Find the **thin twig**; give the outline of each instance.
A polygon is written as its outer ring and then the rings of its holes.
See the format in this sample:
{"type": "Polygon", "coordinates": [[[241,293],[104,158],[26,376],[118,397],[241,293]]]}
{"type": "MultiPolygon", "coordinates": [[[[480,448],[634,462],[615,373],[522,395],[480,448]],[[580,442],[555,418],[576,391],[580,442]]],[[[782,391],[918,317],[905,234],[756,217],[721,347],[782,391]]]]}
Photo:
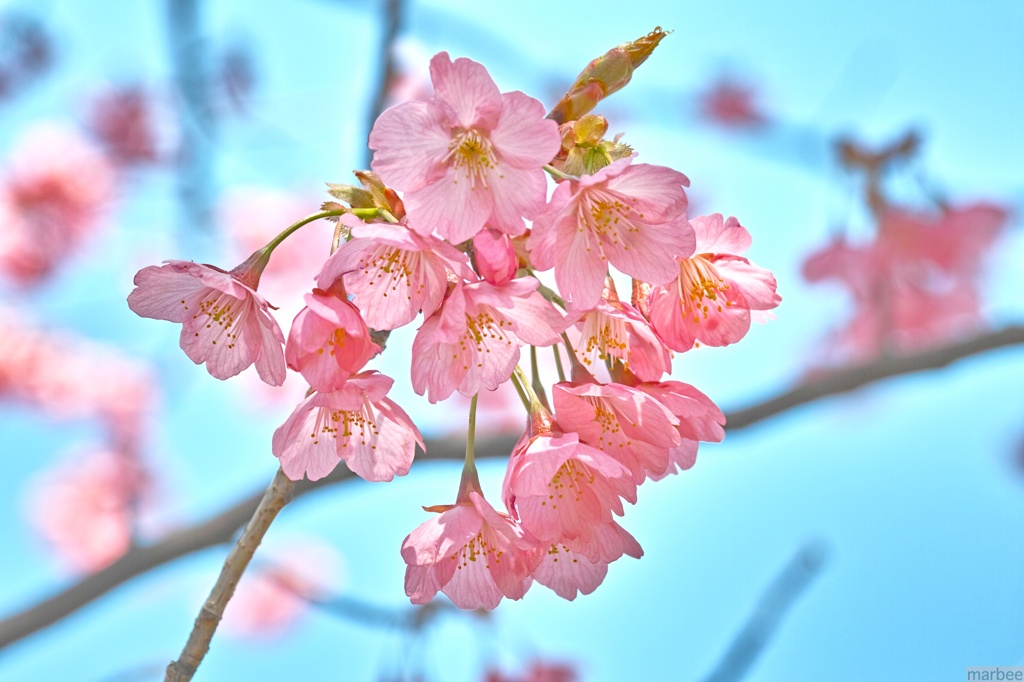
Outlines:
{"type": "MultiPolygon", "coordinates": [[[[56,622],[131,579],[152,569],[194,552],[230,541],[237,529],[251,517],[259,502],[260,493],[248,497],[205,521],[173,533],[151,545],[134,548],[113,564],[87,577],[44,600],[0,621],[0,649],[56,622]]],[[[1024,344],[1024,326],[1012,326],[965,341],[905,357],[886,359],[852,368],[835,371],[744,409],[726,413],[729,432],[745,428],[783,412],[828,396],[838,395],[886,378],[946,366],[957,360],[999,348],[1024,344]]],[[[464,455],[464,439],[427,440],[426,453],[417,456],[417,462],[432,460],[461,460],[464,455]]],[[[301,481],[296,484],[294,497],[353,478],[352,473],[340,465],[332,474],[315,482],[301,481]]],[[[515,446],[516,435],[506,435],[478,444],[479,457],[506,455],[515,446]]]]}
{"type": "Polygon", "coordinates": [[[191,680],[209,649],[210,643],[227,605],[233,595],[241,577],[271,524],[283,507],[292,499],[295,485],[279,468],[273,480],[264,494],[251,518],[225,561],[220,574],[208,598],[202,607],[180,657],[169,664],[166,671],[165,682],[187,682],[191,680]]]}

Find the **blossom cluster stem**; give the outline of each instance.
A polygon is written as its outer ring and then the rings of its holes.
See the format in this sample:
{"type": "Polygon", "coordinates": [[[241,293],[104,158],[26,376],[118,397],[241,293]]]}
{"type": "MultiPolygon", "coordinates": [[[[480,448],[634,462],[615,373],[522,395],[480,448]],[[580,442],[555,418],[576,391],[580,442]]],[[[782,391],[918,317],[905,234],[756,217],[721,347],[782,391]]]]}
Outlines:
{"type": "MultiPolygon", "coordinates": [[[[288,237],[302,227],[312,222],[329,217],[335,217],[354,212],[352,209],[345,208],[343,209],[337,209],[325,210],[308,216],[294,223],[285,229],[266,245],[262,250],[268,255],[288,237]]],[[[377,209],[371,209],[375,212],[377,209]]]]}
{"type": "Polygon", "coordinates": [[[244,572],[272,522],[281,510],[293,497],[295,484],[279,468],[272,482],[265,492],[256,510],[224,562],[221,572],[198,616],[180,657],[169,664],[166,670],[165,682],[185,682],[191,680],[209,649],[210,643],[226,607],[234,592],[244,572]]]}

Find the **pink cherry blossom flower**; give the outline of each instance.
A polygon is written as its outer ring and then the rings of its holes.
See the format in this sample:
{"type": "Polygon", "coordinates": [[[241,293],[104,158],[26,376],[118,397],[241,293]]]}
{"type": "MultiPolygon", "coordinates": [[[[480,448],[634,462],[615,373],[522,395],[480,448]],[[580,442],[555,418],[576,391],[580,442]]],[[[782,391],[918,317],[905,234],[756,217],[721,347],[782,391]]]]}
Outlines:
{"type": "Polygon", "coordinates": [[[0,214],[4,214],[3,237],[0,241],[0,269],[19,284],[30,285],[51,274],[54,269],[76,251],[82,242],[97,229],[113,196],[114,182],[112,165],[103,154],[74,130],[53,124],[37,124],[21,137],[12,153],[4,189],[0,189],[0,214]]]}
{"type": "Polygon", "coordinates": [[[600,384],[591,377],[583,378],[580,372],[574,370],[574,381],[558,383],[552,389],[552,400],[558,420],[563,428],[578,433],[580,441],[598,449],[628,468],[636,484],[642,483],[647,477],[662,474],[668,465],[670,449],[680,445],[679,420],[668,408],[647,393],[618,383],[600,384]]]}
{"type": "Polygon", "coordinates": [[[371,340],[369,331],[358,310],[347,298],[339,280],[329,291],[315,289],[304,297],[307,305],[296,317],[291,328],[285,350],[285,356],[289,367],[300,372],[314,390],[327,393],[339,388],[354,374],[360,371],[369,359],[380,352],[380,347],[371,340]]]}
{"type": "Polygon", "coordinates": [[[711,346],[723,346],[737,342],[747,333],[752,319],[760,311],[766,311],[778,306],[782,299],[776,292],[776,281],[771,272],[755,265],[741,255],[752,244],[749,233],[733,216],[726,220],[718,213],[691,219],[697,238],[696,252],[692,257],[679,260],[675,279],[670,283],[654,287],[649,295],[650,319],[659,335],[671,349],[680,352],[688,351],[698,342],[711,346]]]}
{"type": "Polygon", "coordinates": [[[561,148],[556,122],[546,119],[543,104],[519,91],[501,94],[483,65],[462,57],[452,62],[446,51],[435,55],[429,64],[435,95],[430,101],[407,102],[382,112],[369,135],[369,146],[375,150],[372,168],[386,184],[403,192],[410,227],[425,236],[434,231],[452,243],[461,243],[476,234],[485,224],[514,236],[525,231],[524,218],[530,219],[545,205],[546,177],[542,169],[561,148]]]}
{"type": "Polygon", "coordinates": [[[426,604],[440,591],[447,595],[457,607],[464,609],[495,609],[503,597],[516,600],[522,598],[532,582],[530,575],[541,559],[539,547],[511,518],[495,511],[477,491],[470,491],[460,503],[427,510],[442,512],[415,529],[403,542],[401,553],[407,565],[405,583],[406,592],[414,604],[426,604]]]}
{"type": "Polygon", "coordinates": [[[531,277],[522,277],[497,287],[484,281],[456,285],[440,310],[429,318],[420,329],[413,344],[412,383],[414,390],[433,403],[448,398],[456,389],[467,397],[482,390],[493,390],[509,378],[520,357],[519,343],[546,346],[555,343],[564,327],[563,318],[537,290],[539,282],[531,277]]]}
{"type": "Polygon", "coordinates": [[[578,181],[563,182],[556,189],[547,208],[536,217],[528,244],[535,268],[544,270],[554,267],[556,284],[563,296],[575,309],[584,310],[595,306],[600,299],[609,263],[630,276],[654,284],[668,283],[677,273],[676,257],[685,258],[694,252],[694,233],[686,218],[687,198],[683,188],[690,183],[682,173],[663,167],[644,164],[632,165],[632,157],[621,159],[578,181]]]}
{"type": "Polygon", "coordinates": [[[547,546],[575,539],[589,541],[598,526],[612,522],[612,513],[623,515],[622,499],[636,503],[636,487],[631,472],[619,462],[597,449],[581,442],[576,433],[565,433],[541,407],[531,415],[531,429],[513,450],[503,484],[503,498],[510,513],[528,532],[547,546]]]}
{"type": "Polygon", "coordinates": [[[562,598],[573,601],[578,593],[590,594],[602,583],[607,574],[608,565],[625,554],[639,559],[644,553],[638,542],[615,521],[593,527],[589,540],[568,539],[552,544],[533,573],[534,580],[551,589],[562,598]]]}
{"type": "Polygon", "coordinates": [[[351,229],[352,239],[343,245],[330,257],[317,278],[318,286],[323,289],[329,288],[337,279],[342,278],[347,291],[369,327],[379,330],[395,329],[411,322],[422,309],[427,317],[439,307],[447,289],[449,272],[462,276],[471,276],[465,255],[438,238],[420,236],[402,224],[392,225],[381,223],[369,225],[346,213],[340,221],[351,229]]]}
{"type": "Polygon", "coordinates": [[[351,378],[337,390],[325,393],[314,393],[298,405],[282,426],[275,431],[272,441],[272,452],[280,461],[285,474],[293,480],[300,480],[304,475],[314,481],[326,476],[343,460],[353,472],[368,481],[390,481],[397,475],[405,475],[410,469],[417,445],[424,450],[422,436],[404,410],[385,396],[393,384],[393,379],[372,371],[365,371],[351,378]]]}
{"type": "Polygon", "coordinates": [[[691,385],[672,380],[657,383],[651,382],[635,383],[635,387],[654,398],[668,409],[678,420],[679,445],[669,449],[669,464],[663,472],[650,475],[652,480],[659,480],[664,477],[692,467],[695,462],[699,441],[710,442],[721,442],[724,438],[725,416],[709,397],[691,385]]]}
{"type": "Polygon", "coordinates": [[[567,321],[574,321],[580,331],[580,338],[574,349],[577,357],[592,373],[597,366],[597,361],[619,360],[634,374],[644,380],[657,381],[666,373],[671,372],[671,355],[664,343],[657,335],[647,320],[632,306],[619,300],[613,286],[606,286],[604,295],[594,308],[570,316],[567,321]]]}
{"type": "Polygon", "coordinates": [[[164,266],[149,266],[139,271],[134,278],[135,288],[128,297],[128,306],[139,316],[182,323],[180,344],[187,356],[197,364],[206,363],[208,372],[217,379],[228,379],[254,363],[261,380],[277,387],[284,382],[286,371],[283,350],[284,337],[278,325],[269,312],[269,304],[256,290],[261,273],[267,258],[257,251],[251,258],[230,272],[188,261],[166,261],[164,266]]]}

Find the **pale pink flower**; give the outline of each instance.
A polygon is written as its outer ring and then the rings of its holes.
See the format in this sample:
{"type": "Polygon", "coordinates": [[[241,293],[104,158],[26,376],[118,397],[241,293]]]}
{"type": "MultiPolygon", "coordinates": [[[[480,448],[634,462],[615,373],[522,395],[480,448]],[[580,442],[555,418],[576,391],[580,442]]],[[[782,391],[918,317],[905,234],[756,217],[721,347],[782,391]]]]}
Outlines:
{"type": "Polygon", "coordinates": [[[457,607],[464,609],[495,608],[504,597],[516,600],[522,598],[532,582],[530,575],[540,560],[540,548],[509,516],[496,512],[477,491],[469,491],[465,499],[456,504],[430,509],[441,513],[422,524],[404,540],[401,553],[407,565],[405,584],[406,593],[416,605],[427,603],[440,591],[447,595],[457,607]]]}
{"type": "Polygon", "coordinates": [[[643,551],[638,542],[615,521],[593,527],[589,540],[567,539],[552,544],[533,573],[534,580],[548,587],[561,597],[570,601],[575,599],[577,592],[585,595],[593,592],[603,581],[607,573],[608,564],[618,559],[624,554],[638,559],[642,557],[643,551]]]}
{"type": "Polygon", "coordinates": [[[741,255],[751,244],[750,234],[734,217],[724,220],[721,214],[716,213],[691,219],[698,240],[693,257],[678,260],[676,279],[651,290],[649,303],[650,319],[658,334],[672,350],[683,352],[690,350],[697,342],[712,346],[725,346],[739,341],[749,329],[752,318],[779,305],[781,298],[776,292],[776,281],[771,272],[755,265],[741,255]]]}
{"type": "Polygon", "coordinates": [[[552,390],[552,401],[559,423],[563,428],[577,433],[581,442],[595,447],[625,466],[631,473],[636,484],[640,484],[648,477],[662,474],[668,466],[670,450],[680,445],[679,420],[667,407],[650,395],[642,391],[619,383],[599,384],[591,377],[581,380],[575,380],[581,373],[574,371],[574,381],[555,384],[552,390]]]}
{"type": "Polygon", "coordinates": [[[497,287],[484,281],[456,285],[440,310],[428,318],[417,334],[413,345],[412,384],[415,391],[433,403],[447,398],[456,390],[468,396],[483,390],[492,390],[508,379],[520,357],[519,343],[547,346],[557,342],[564,325],[563,318],[537,290],[539,282],[531,277],[522,277],[497,287]]]}
{"type": "Polygon", "coordinates": [[[328,292],[317,288],[304,296],[306,307],[298,313],[292,325],[285,349],[285,356],[289,367],[300,372],[314,390],[326,393],[339,388],[354,374],[360,371],[367,361],[380,352],[379,346],[371,340],[370,333],[357,308],[349,302],[339,280],[328,292]]]}
{"type": "Polygon", "coordinates": [[[511,515],[530,533],[547,546],[575,539],[589,541],[597,527],[612,522],[612,513],[623,515],[622,499],[636,503],[636,487],[631,472],[619,462],[597,449],[581,442],[576,433],[565,433],[548,416],[534,414],[530,431],[512,451],[503,485],[503,499],[511,515]]]}
{"type": "Polygon", "coordinates": [[[597,362],[619,361],[636,376],[648,381],[657,381],[666,373],[671,372],[671,355],[664,343],[657,335],[647,320],[632,306],[619,300],[613,286],[609,286],[595,307],[587,311],[570,315],[567,321],[574,321],[580,332],[580,338],[574,348],[577,358],[593,373],[597,367],[597,362]]]}
{"type": "Polygon", "coordinates": [[[32,284],[47,276],[61,263],[69,257],[98,226],[113,196],[114,182],[112,166],[103,154],[74,130],[53,124],[38,124],[23,135],[12,152],[6,179],[6,191],[0,190],[1,213],[7,213],[0,237],[0,269],[20,284],[32,284]]]}
{"type": "Polygon", "coordinates": [[[644,164],[633,165],[631,157],[621,159],[578,181],[567,181],[559,184],[546,208],[534,221],[531,235],[527,242],[534,265],[538,270],[555,269],[555,279],[560,292],[573,308],[583,310],[594,307],[601,298],[609,263],[630,276],[654,284],[668,283],[677,273],[676,257],[685,258],[694,252],[694,233],[686,218],[687,198],[683,188],[690,183],[682,173],[663,167],[644,164]]]}
{"type": "Polygon", "coordinates": [[[397,475],[405,475],[410,469],[416,447],[425,448],[419,431],[402,408],[386,397],[394,380],[374,371],[365,371],[351,378],[334,392],[314,393],[298,405],[282,426],[275,431],[272,441],[272,452],[280,461],[284,473],[293,480],[300,480],[304,475],[312,481],[328,475],[342,459],[353,472],[368,481],[390,481],[397,475]]]}
{"type": "Polygon", "coordinates": [[[462,57],[453,62],[445,51],[432,58],[430,68],[435,97],[428,101],[408,102],[384,111],[373,126],[368,143],[375,152],[371,167],[387,185],[403,192],[410,227],[425,236],[434,231],[452,243],[461,243],[476,234],[485,224],[514,236],[525,231],[524,218],[531,218],[545,205],[546,177],[542,168],[561,148],[556,122],[546,119],[543,104],[518,91],[501,94],[483,65],[462,57]]]}
{"type": "Polygon", "coordinates": [[[411,322],[421,309],[427,317],[440,306],[447,288],[449,272],[462,276],[471,276],[466,256],[450,245],[436,238],[420,236],[402,224],[393,225],[381,223],[367,224],[352,215],[341,216],[341,222],[351,228],[352,239],[343,245],[330,257],[317,278],[318,286],[323,289],[329,288],[337,279],[342,277],[347,291],[369,327],[379,330],[395,329],[411,322]]]}
{"type": "Polygon", "coordinates": [[[284,382],[286,370],[282,346],[285,338],[269,311],[269,303],[255,290],[267,259],[258,252],[231,272],[189,261],[172,260],[161,266],[149,266],[139,271],[134,278],[135,288],[128,297],[128,306],[139,316],[182,323],[180,346],[196,364],[206,363],[208,372],[217,379],[228,379],[254,363],[261,380],[277,387],[284,382]]]}
{"type": "Polygon", "coordinates": [[[133,506],[141,491],[142,480],[135,467],[126,466],[126,460],[118,454],[104,450],[84,454],[78,453],[41,474],[30,491],[28,516],[37,530],[63,561],[76,571],[92,572],[110,565],[130,548],[133,520],[133,506]]]}

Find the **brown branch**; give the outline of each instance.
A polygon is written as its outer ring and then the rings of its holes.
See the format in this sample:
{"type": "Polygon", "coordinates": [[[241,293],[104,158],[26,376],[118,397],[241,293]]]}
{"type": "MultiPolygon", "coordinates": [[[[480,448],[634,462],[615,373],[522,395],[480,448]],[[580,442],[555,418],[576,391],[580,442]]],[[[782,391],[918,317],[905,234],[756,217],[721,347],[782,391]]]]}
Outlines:
{"type": "Polygon", "coordinates": [[[945,367],[960,359],[1004,347],[1024,344],[1024,326],[1009,326],[999,331],[982,334],[970,339],[904,356],[884,358],[871,362],[835,370],[808,380],[783,393],[746,408],[727,413],[727,429],[731,431],[741,429],[778,414],[825,397],[845,393],[880,380],[901,375],[945,367]]]}
{"type": "Polygon", "coordinates": [[[255,511],[225,561],[220,574],[197,618],[180,657],[169,664],[166,670],[165,682],[190,682],[209,649],[210,643],[227,605],[234,593],[238,583],[274,519],[283,508],[293,497],[295,484],[279,468],[273,480],[262,497],[255,511]]]}
{"type": "MultiPolygon", "coordinates": [[[[44,600],[0,621],[0,649],[62,619],[134,577],[188,554],[230,541],[240,527],[253,515],[262,495],[257,492],[205,521],[173,533],[151,545],[134,548],[115,563],[87,577],[44,600]]],[[[944,367],[959,359],[1007,346],[1024,345],[1024,326],[1011,326],[970,340],[899,358],[889,358],[851,368],[839,370],[807,382],[750,407],[727,413],[728,429],[734,432],[786,411],[828,396],[841,394],[889,377],[944,367]]],[[[427,440],[427,452],[417,456],[417,462],[436,460],[460,460],[464,454],[464,440],[460,439],[427,440]]],[[[339,466],[332,474],[315,482],[303,481],[296,483],[294,496],[299,497],[314,490],[354,478],[346,468],[339,466]]],[[[512,435],[477,442],[478,457],[505,456],[514,446],[516,437],[512,435]]]]}

